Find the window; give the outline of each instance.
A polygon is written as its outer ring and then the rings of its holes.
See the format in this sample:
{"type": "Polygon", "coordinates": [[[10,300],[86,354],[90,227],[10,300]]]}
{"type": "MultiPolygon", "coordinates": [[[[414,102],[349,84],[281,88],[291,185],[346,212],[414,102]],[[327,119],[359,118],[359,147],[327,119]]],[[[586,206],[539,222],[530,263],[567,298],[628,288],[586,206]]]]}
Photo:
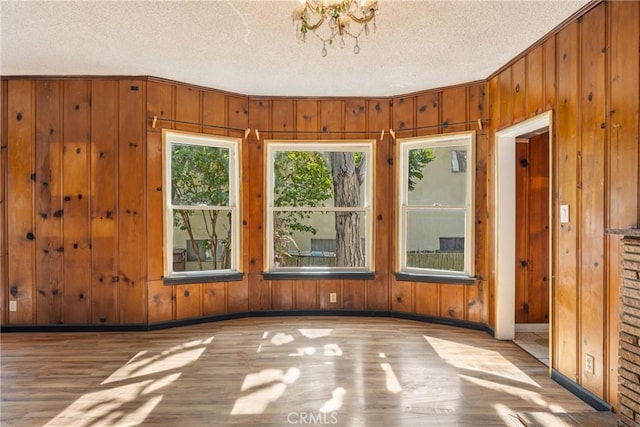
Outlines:
{"type": "Polygon", "coordinates": [[[475,144],[475,132],[462,133],[405,139],[399,140],[398,239],[398,259],[401,272],[427,275],[468,277],[473,275],[473,247],[474,225],[473,200],[475,175],[473,151],[475,144]]]}
{"type": "Polygon", "coordinates": [[[372,215],[373,166],[374,162],[373,141],[319,141],[315,142],[299,141],[293,142],[267,141],[266,157],[267,173],[267,220],[266,265],[269,272],[297,271],[330,272],[370,272],[372,268],[372,215]]]}
{"type": "Polygon", "coordinates": [[[165,260],[165,277],[174,278],[220,274],[237,272],[239,267],[239,244],[240,240],[238,203],[239,197],[239,139],[170,131],[164,130],[163,135],[164,146],[165,260]]]}

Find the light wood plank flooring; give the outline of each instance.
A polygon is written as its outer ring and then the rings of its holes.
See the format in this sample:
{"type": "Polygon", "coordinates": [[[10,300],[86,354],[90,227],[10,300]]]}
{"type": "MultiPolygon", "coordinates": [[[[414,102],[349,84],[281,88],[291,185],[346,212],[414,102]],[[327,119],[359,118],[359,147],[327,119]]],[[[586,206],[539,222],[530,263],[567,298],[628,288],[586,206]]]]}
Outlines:
{"type": "Polygon", "coordinates": [[[151,332],[105,333],[6,333],[1,336],[1,426],[84,426],[107,425],[200,426],[286,426],[299,425],[376,426],[466,426],[519,425],[516,412],[581,412],[594,410],[548,378],[548,368],[511,342],[496,341],[484,332],[389,318],[325,317],[244,318],[240,319],[151,332]]]}

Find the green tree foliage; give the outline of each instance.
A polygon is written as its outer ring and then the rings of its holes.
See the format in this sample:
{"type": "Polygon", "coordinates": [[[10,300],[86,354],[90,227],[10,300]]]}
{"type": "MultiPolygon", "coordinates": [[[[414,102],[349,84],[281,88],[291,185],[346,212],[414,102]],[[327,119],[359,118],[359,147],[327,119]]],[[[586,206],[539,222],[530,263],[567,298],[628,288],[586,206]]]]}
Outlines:
{"type": "MultiPolygon", "coordinates": [[[[323,206],[324,202],[332,197],[332,180],[326,161],[322,154],[317,152],[305,152],[292,151],[288,152],[277,152],[274,161],[274,207],[299,206],[312,207],[323,206]]],[[[288,247],[296,245],[290,234],[296,231],[317,234],[317,229],[306,222],[311,216],[310,212],[298,211],[291,212],[280,212],[274,216],[274,250],[277,262],[283,266],[288,247]]]]}
{"type": "MultiPolygon", "coordinates": [[[[173,144],[172,146],[171,191],[173,205],[214,207],[217,206],[229,206],[229,150],[225,148],[179,144],[173,144]]],[[[196,226],[201,223],[207,235],[207,240],[204,249],[211,250],[213,269],[216,269],[217,250],[219,241],[223,241],[222,268],[228,268],[229,254],[231,242],[231,216],[230,212],[213,209],[194,210],[190,209],[175,209],[174,214],[174,225],[188,232],[192,249],[198,260],[199,269],[202,270],[202,256],[196,240],[196,226]],[[221,215],[227,222],[224,226],[225,236],[218,236],[217,222],[221,215]]]]}
{"type": "Polygon", "coordinates": [[[423,170],[425,166],[436,158],[434,150],[429,148],[415,149],[409,151],[409,160],[408,187],[409,191],[413,191],[418,181],[422,180],[424,177],[423,170]]]}
{"type": "MultiPolygon", "coordinates": [[[[346,153],[338,152],[328,153],[291,151],[276,153],[274,164],[274,206],[311,207],[325,206],[326,200],[331,200],[339,207],[359,207],[360,188],[363,182],[367,165],[367,158],[362,152],[346,153]]],[[[361,251],[359,217],[356,213],[336,213],[336,244],[337,254],[336,266],[361,266],[364,262],[361,251]]],[[[284,265],[287,248],[296,245],[291,236],[294,231],[316,234],[318,229],[306,221],[311,217],[310,212],[296,211],[294,212],[280,212],[274,216],[274,249],[277,264],[284,265]]],[[[417,182],[424,178],[423,170],[426,165],[435,159],[435,153],[433,149],[410,150],[408,180],[409,190],[413,191],[417,182]]]]}

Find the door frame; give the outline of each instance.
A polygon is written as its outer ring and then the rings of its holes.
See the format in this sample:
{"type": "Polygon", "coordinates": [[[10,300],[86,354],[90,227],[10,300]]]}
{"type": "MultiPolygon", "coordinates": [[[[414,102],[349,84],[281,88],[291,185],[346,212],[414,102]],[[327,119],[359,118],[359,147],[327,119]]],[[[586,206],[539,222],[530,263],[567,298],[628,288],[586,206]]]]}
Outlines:
{"type": "MultiPolygon", "coordinates": [[[[516,243],[515,234],[516,199],[515,176],[516,172],[516,156],[515,141],[517,137],[544,129],[548,129],[549,135],[549,246],[549,275],[553,278],[552,263],[553,256],[552,249],[552,221],[553,145],[552,123],[553,111],[548,111],[539,115],[495,133],[495,156],[494,175],[495,189],[494,244],[495,276],[494,280],[495,296],[495,326],[494,335],[496,339],[505,340],[513,340],[515,336],[515,256],[516,243]]],[[[552,298],[549,298],[549,321],[551,329],[552,315],[552,298]]],[[[551,295],[552,285],[549,289],[551,295]]]]}

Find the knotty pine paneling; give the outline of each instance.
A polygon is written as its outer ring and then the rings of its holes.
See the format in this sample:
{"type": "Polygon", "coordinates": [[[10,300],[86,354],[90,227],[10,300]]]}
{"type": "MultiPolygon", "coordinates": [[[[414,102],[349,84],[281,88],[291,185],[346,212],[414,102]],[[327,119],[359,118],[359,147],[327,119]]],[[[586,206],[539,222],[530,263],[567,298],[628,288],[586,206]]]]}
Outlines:
{"type": "Polygon", "coordinates": [[[438,284],[428,283],[421,283],[416,285],[415,293],[416,305],[416,313],[421,314],[426,316],[437,317],[441,315],[440,311],[439,292],[440,287],[438,284]]]}
{"type": "Polygon", "coordinates": [[[227,312],[227,288],[234,285],[229,283],[224,282],[222,283],[214,283],[204,284],[202,287],[203,311],[203,315],[207,316],[212,315],[223,314],[227,312]]]}
{"type": "MultiPolygon", "coordinates": [[[[232,137],[243,138],[249,122],[249,107],[248,98],[245,96],[227,94],[227,127],[230,128],[228,135],[232,137]]],[[[248,310],[249,304],[249,291],[248,280],[245,278],[241,281],[230,282],[228,286],[227,299],[227,309],[231,312],[243,312],[248,310]]],[[[241,176],[241,181],[246,174],[256,174],[260,169],[254,162],[247,165],[242,164],[241,176]],[[243,169],[246,165],[247,169],[243,169]]],[[[249,239],[257,239],[261,235],[246,234],[243,227],[243,234],[240,241],[245,242],[249,239]]],[[[241,159],[249,141],[253,141],[252,137],[247,139],[243,139],[240,151],[241,159]]],[[[251,187],[243,187],[241,189],[241,201],[243,201],[245,192],[251,195],[251,187]]],[[[245,207],[244,203],[241,207],[239,219],[243,217],[243,210],[245,207]]],[[[241,265],[246,265],[246,261],[241,261],[241,265]]]]}
{"type": "Polygon", "coordinates": [[[296,134],[295,139],[310,139],[319,138],[319,112],[319,101],[311,99],[300,99],[295,104],[295,118],[296,134]]]}
{"type": "Polygon", "coordinates": [[[151,80],[147,82],[146,104],[147,108],[147,116],[146,120],[148,132],[161,132],[163,128],[170,129],[174,129],[175,125],[175,101],[176,85],[166,83],[166,82],[151,80]],[[158,118],[154,128],[153,117],[158,118]]]}
{"type": "Polygon", "coordinates": [[[318,307],[318,301],[317,297],[318,289],[318,280],[294,280],[295,297],[294,308],[297,309],[313,309],[318,307]]]}
{"type": "Polygon", "coordinates": [[[202,106],[201,102],[202,92],[201,90],[183,85],[176,85],[175,90],[175,107],[174,112],[176,121],[173,127],[177,130],[192,132],[202,132],[202,106]]]}
{"type": "MultiPolygon", "coordinates": [[[[226,129],[228,121],[228,96],[220,92],[208,91],[204,91],[202,97],[202,123],[205,125],[201,128],[203,133],[221,135],[228,135],[229,132],[226,129]]],[[[182,105],[175,106],[178,110],[182,110],[182,105]]]]}
{"type": "Polygon", "coordinates": [[[227,95],[228,103],[227,127],[229,127],[228,136],[242,138],[248,126],[248,100],[246,96],[231,95],[227,95]]]}
{"type": "Polygon", "coordinates": [[[499,130],[506,127],[513,122],[513,87],[511,83],[512,81],[512,68],[507,68],[500,73],[498,77],[498,98],[496,101],[498,104],[498,117],[492,116],[493,123],[497,120],[499,130]]]}
{"type": "Polygon", "coordinates": [[[335,309],[342,308],[342,281],[338,280],[318,280],[319,308],[324,309],[335,309]],[[330,296],[331,292],[336,294],[336,302],[331,303],[330,296]]]}
{"type": "Polygon", "coordinates": [[[147,213],[146,236],[146,261],[147,281],[161,280],[164,275],[164,222],[163,175],[162,164],[163,161],[162,132],[147,132],[146,155],[147,164],[149,165],[146,176],[146,209],[147,213]]]}
{"type": "MultiPolygon", "coordinates": [[[[367,100],[361,99],[350,99],[344,102],[332,100],[326,100],[322,102],[321,112],[322,122],[321,128],[323,132],[328,131],[345,131],[344,139],[370,139],[379,137],[379,133],[367,134],[363,134],[362,131],[367,129],[368,111],[367,100]]],[[[375,129],[374,125],[379,123],[375,123],[370,126],[370,129],[375,129]]],[[[384,124],[388,125],[388,117],[384,124]]]]}
{"type": "Polygon", "coordinates": [[[414,136],[416,135],[415,126],[416,128],[416,96],[411,96],[407,97],[398,97],[393,100],[393,115],[391,128],[396,132],[396,138],[404,138],[414,136]]]}
{"type": "Polygon", "coordinates": [[[529,144],[529,173],[527,186],[529,199],[527,213],[528,217],[527,238],[528,245],[527,254],[528,279],[527,302],[528,306],[527,323],[549,323],[549,261],[550,257],[549,250],[549,192],[550,188],[549,177],[550,166],[549,157],[549,133],[544,133],[530,138],[529,144]]]}
{"type": "Polygon", "coordinates": [[[549,203],[549,149],[548,132],[528,138],[524,138],[516,140],[516,263],[515,267],[516,277],[515,287],[516,291],[516,323],[547,323],[549,319],[549,203]]]}
{"type": "Polygon", "coordinates": [[[36,97],[35,178],[35,210],[37,214],[35,218],[36,252],[36,322],[46,324],[62,322],[62,306],[64,277],[63,272],[63,245],[62,236],[63,200],[62,177],[59,173],[62,169],[63,148],[61,127],[62,119],[60,107],[62,96],[60,81],[44,81],[35,82],[36,97]]]}
{"type": "Polygon", "coordinates": [[[145,246],[146,214],[145,192],[146,184],[146,107],[145,103],[146,83],[141,80],[120,80],[118,90],[118,119],[119,123],[118,154],[118,235],[127,237],[119,240],[118,278],[119,290],[119,319],[121,323],[143,323],[147,321],[147,293],[146,274],[147,266],[145,246]]]}
{"type": "MultiPolygon", "coordinates": [[[[390,133],[386,131],[380,140],[381,131],[387,128],[391,119],[391,109],[389,101],[385,99],[370,99],[366,105],[366,122],[373,133],[368,136],[377,138],[375,150],[376,156],[375,165],[376,169],[375,178],[375,202],[374,227],[375,251],[374,256],[376,275],[375,281],[365,281],[366,293],[366,308],[374,310],[388,310],[390,298],[390,275],[393,269],[394,253],[395,246],[393,242],[395,218],[395,207],[391,201],[395,200],[394,171],[393,167],[395,151],[390,133]]],[[[347,127],[353,126],[351,120],[347,120],[347,127]]]]}
{"type": "MultiPolygon", "coordinates": [[[[543,82],[544,88],[544,107],[541,112],[557,109],[556,103],[558,91],[556,85],[557,55],[556,47],[557,39],[557,35],[551,35],[543,44],[543,58],[544,62],[543,67],[544,78],[543,82]]],[[[553,127],[558,126],[554,122],[553,127]]]]}
{"type": "Polygon", "coordinates": [[[516,210],[515,226],[516,234],[515,239],[516,243],[515,250],[515,319],[516,323],[527,323],[528,317],[528,297],[529,271],[528,266],[529,214],[529,176],[530,170],[527,166],[530,160],[529,140],[524,139],[516,141],[515,187],[516,189],[516,198],[515,202],[516,210]]]}
{"type": "Polygon", "coordinates": [[[3,290],[8,294],[8,301],[16,301],[17,311],[8,313],[9,324],[29,324],[35,321],[35,240],[35,216],[34,195],[35,191],[34,150],[35,109],[34,102],[34,82],[27,80],[12,80],[8,82],[7,93],[6,123],[7,129],[7,180],[6,217],[8,226],[7,235],[7,246],[8,250],[7,263],[8,289],[3,290]]]}
{"type": "Polygon", "coordinates": [[[555,255],[558,259],[556,263],[556,282],[554,292],[556,322],[554,326],[553,343],[554,354],[553,367],[571,379],[578,381],[578,366],[577,345],[579,341],[578,308],[579,282],[580,278],[578,274],[580,215],[581,209],[578,203],[579,143],[579,118],[578,114],[579,80],[579,28],[577,22],[573,22],[558,35],[558,62],[557,69],[558,75],[557,86],[558,90],[557,121],[557,171],[559,187],[553,190],[560,205],[567,204],[570,209],[570,218],[568,223],[560,224],[557,236],[558,244],[555,255]]]}
{"type": "Polygon", "coordinates": [[[148,303],[147,307],[148,313],[148,321],[150,324],[174,320],[175,316],[174,312],[175,306],[174,302],[176,298],[175,292],[178,287],[172,286],[165,286],[161,280],[155,281],[148,281],[148,303]]]}
{"type": "Polygon", "coordinates": [[[249,296],[248,281],[246,280],[240,281],[230,282],[228,289],[227,296],[227,308],[229,312],[244,312],[248,311],[249,305],[249,296]]]}
{"type": "Polygon", "coordinates": [[[488,83],[492,118],[491,131],[512,125],[519,119],[512,89],[519,71],[519,60],[526,59],[525,80],[526,117],[535,114],[543,103],[543,110],[554,109],[552,184],[553,203],[552,246],[555,279],[552,284],[553,306],[553,367],[597,395],[615,405],[617,386],[617,344],[619,280],[616,276],[618,258],[617,237],[603,237],[606,228],[620,228],[638,225],[638,163],[639,43],[638,22],[640,11],[637,2],[604,2],[598,4],[529,51],[509,66],[493,75],[488,83]],[[564,225],[559,223],[557,214],[560,204],[568,204],[570,208],[570,221],[564,225]],[[583,365],[586,353],[595,356],[595,373],[586,372],[583,365]],[[542,71],[542,84],[538,83],[537,69],[542,71]]]}
{"type": "Polygon", "coordinates": [[[439,126],[442,121],[440,103],[441,92],[435,91],[418,95],[415,100],[416,104],[415,109],[416,107],[415,117],[416,115],[415,127],[419,128],[418,132],[421,135],[425,135],[436,134],[440,132],[439,126]]]}
{"type": "Polygon", "coordinates": [[[118,319],[118,282],[113,281],[118,275],[118,248],[119,240],[117,222],[117,190],[118,180],[113,178],[118,177],[117,168],[118,161],[117,144],[118,133],[117,120],[117,104],[118,82],[111,80],[96,80],[91,83],[91,163],[90,172],[91,194],[90,213],[91,229],[91,315],[93,323],[116,323],[118,319]]]}
{"type": "Polygon", "coordinates": [[[91,282],[90,221],[90,161],[91,147],[90,82],[86,80],[70,80],[63,83],[63,172],[64,215],[63,220],[64,234],[63,238],[64,256],[63,268],[64,272],[63,322],[74,324],[90,323],[91,282]]]}
{"type": "Polygon", "coordinates": [[[294,306],[294,280],[279,280],[277,281],[271,281],[271,308],[276,309],[292,309],[294,306]]]}
{"type": "Polygon", "coordinates": [[[475,171],[476,175],[475,184],[475,205],[474,210],[475,232],[475,273],[477,280],[474,286],[466,287],[464,300],[466,304],[468,321],[481,322],[488,320],[488,305],[484,303],[488,300],[488,287],[484,281],[488,275],[486,270],[488,255],[488,202],[487,193],[488,183],[487,166],[489,162],[488,155],[488,137],[484,122],[486,121],[486,101],[487,87],[484,83],[468,87],[468,122],[468,130],[476,130],[476,137],[475,154],[476,160],[475,171]],[[477,119],[483,123],[482,129],[478,128],[477,119]]]}
{"type": "Polygon", "coordinates": [[[581,384],[600,397],[604,397],[604,352],[604,321],[605,317],[604,270],[605,190],[605,163],[608,155],[605,150],[606,122],[605,64],[606,38],[605,18],[606,8],[604,4],[585,15],[580,22],[581,45],[580,56],[583,67],[581,74],[579,105],[581,112],[581,148],[580,205],[581,209],[580,250],[580,269],[581,281],[580,304],[581,343],[580,360],[584,360],[586,354],[593,355],[599,368],[592,373],[581,370],[581,384]]]}
{"type": "Polygon", "coordinates": [[[524,114],[523,118],[528,118],[533,117],[545,111],[543,99],[545,94],[544,89],[544,80],[545,76],[543,69],[545,64],[544,59],[544,45],[540,44],[530,52],[524,59],[525,63],[524,78],[524,86],[520,88],[523,95],[525,104],[524,114]]]}
{"type": "Polygon", "coordinates": [[[365,308],[365,291],[366,289],[364,280],[343,280],[342,287],[342,308],[348,309],[361,310],[365,308]]]}
{"type": "Polygon", "coordinates": [[[264,240],[263,236],[264,222],[264,184],[262,178],[264,174],[264,138],[270,138],[274,136],[265,131],[276,125],[280,129],[292,128],[292,109],[287,110],[291,116],[287,117],[280,117],[276,123],[274,114],[279,117],[284,110],[273,111],[273,105],[281,103],[275,101],[256,99],[249,102],[251,114],[248,127],[258,131],[261,139],[257,139],[255,131],[250,134],[243,153],[243,180],[243,219],[243,227],[246,237],[243,250],[245,267],[250,274],[250,300],[251,308],[265,308],[269,306],[268,298],[269,292],[263,287],[268,286],[267,282],[260,280],[254,275],[262,272],[264,268],[264,240]]]}
{"type": "MultiPolygon", "coordinates": [[[[414,312],[414,287],[415,283],[411,282],[397,281],[392,281],[391,298],[391,310],[399,312],[414,312]]],[[[419,282],[417,286],[421,285],[419,282]]]]}
{"type": "Polygon", "coordinates": [[[526,93],[527,93],[526,86],[526,63],[527,57],[524,57],[515,62],[515,63],[511,68],[512,72],[511,74],[512,106],[511,110],[513,116],[512,123],[517,123],[525,119],[526,113],[526,100],[527,102],[526,93]]]}
{"type": "Polygon", "coordinates": [[[194,318],[202,316],[202,302],[201,293],[202,289],[200,284],[190,284],[186,285],[176,285],[174,289],[176,301],[176,318],[181,319],[194,318]]]}
{"type": "Polygon", "coordinates": [[[461,320],[466,320],[467,316],[466,313],[464,297],[466,285],[440,285],[440,291],[439,300],[440,304],[438,317],[449,318],[461,320]]]}
{"type": "Polygon", "coordinates": [[[7,270],[8,260],[7,237],[7,228],[6,201],[7,193],[6,189],[7,173],[7,105],[8,82],[5,79],[0,82],[0,180],[0,325],[7,324],[8,302],[8,283],[7,270]]]}
{"type": "MultiPolygon", "coordinates": [[[[150,80],[147,84],[146,111],[147,135],[146,158],[147,163],[146,204],[147,215],[146,236],[147,266],[147,281],[160,281],[164,274],[164,246],[163,235],[164,231],[163,218],[164,207],[163,194],[162,149],[162,129],[174,129],[175,94],[176,90],[175,85],[150,80]],[[156,127],[153,127],[153,117],[157,117],[156,127]]],[[[149,308],[154,307],[150,295],[149,295],[149,308]]],[[[150,320],[153,313],[149,312],[150,320]]]]}
{"type": "Polygon", "coordinates": [[[467,104],[468,102],[467,87],[463,86],[455,86],[457,87],[448,88],[443,91],[441,96],[442,120],[442,133],[457,132],[463,131],[468,129],[467,121],[472,119],[468,117],[468,112],[467,104]]]}

